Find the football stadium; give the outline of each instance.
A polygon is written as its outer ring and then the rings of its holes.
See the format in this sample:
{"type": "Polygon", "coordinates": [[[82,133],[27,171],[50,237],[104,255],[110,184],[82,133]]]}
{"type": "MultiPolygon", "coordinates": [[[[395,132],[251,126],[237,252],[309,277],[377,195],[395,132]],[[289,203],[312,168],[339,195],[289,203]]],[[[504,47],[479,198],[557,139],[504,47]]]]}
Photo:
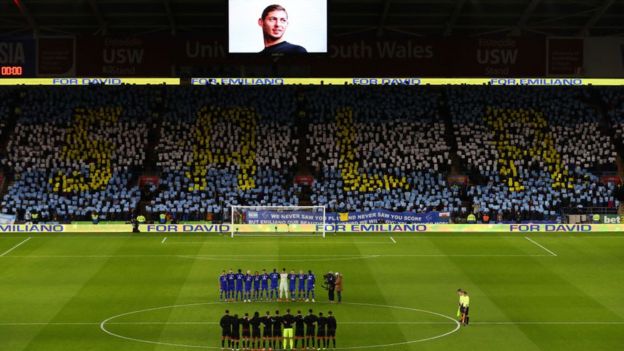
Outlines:
{"type": "Polygon", "coordinates": [[[6,0],[0,8],[0,351],[118,350],[122,351],[233,350],[618,350],[624,343],[624,221],[624,0],[279,0],[6,0]]]}

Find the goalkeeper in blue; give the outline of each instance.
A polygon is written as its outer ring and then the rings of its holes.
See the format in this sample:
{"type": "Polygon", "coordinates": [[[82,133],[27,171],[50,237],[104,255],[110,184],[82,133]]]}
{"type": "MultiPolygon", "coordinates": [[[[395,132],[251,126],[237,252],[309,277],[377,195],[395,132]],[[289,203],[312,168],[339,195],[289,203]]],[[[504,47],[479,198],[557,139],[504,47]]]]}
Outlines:
{"type": "Polygon", "coordinates": [[[307,278],[307,276],[301,269],[297,277],[298,283],[297,299],[302,300],[306,299],[305,298],[305,285],[307,278]]]}
{"type": "Polygon", "coordinates": [[[288,276],[289,283],[290,299],[293,301],[295,301],[296,293],[296,282],[297,276],[294,271],[291,271],[288,276]]]}
{"type": "Polygon", "coordinates": [[[315,294],[314,290],[315,286],[315,275],[311,272],[313,271],[309,270],[308,273],[306,281],[306,302],[310,301],[315,302],[315,294]]]}

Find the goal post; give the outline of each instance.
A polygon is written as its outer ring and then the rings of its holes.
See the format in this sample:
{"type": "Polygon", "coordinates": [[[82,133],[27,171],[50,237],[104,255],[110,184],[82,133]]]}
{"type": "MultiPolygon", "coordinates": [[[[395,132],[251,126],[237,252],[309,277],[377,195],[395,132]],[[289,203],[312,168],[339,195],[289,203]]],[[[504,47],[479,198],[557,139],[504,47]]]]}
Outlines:
{"type": "Polygon", "coordinates": [[[320,235],[324,238],[326,237],[326,210],[325,206],[249,206],[231,205],[230,222],[230,231],[231,237],[248,233],[254,233],[258,234],[262,233],[285,234],[297,234],[320,235]]]}

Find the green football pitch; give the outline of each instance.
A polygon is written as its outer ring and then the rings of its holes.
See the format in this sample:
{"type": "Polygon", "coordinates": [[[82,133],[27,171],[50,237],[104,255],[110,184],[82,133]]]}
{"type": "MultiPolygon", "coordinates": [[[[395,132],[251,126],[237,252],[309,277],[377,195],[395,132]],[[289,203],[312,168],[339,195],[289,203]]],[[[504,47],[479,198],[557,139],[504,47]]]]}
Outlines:
{"type": "Polygon", "coordinates": [[[183,350],[220,348],[220,327],[216,324],[226,308],[237,314],[280,310],[326,312],[332,310],[338,321],[337,346],[342,349],[429,350],[622,350],[624,338],[624,234],[523,234],[506,235],[466,233],[462,234],[369,234],[318,237],[235,237],[201,234],[170,235],[90,234],[4,234],[0,239],[0,350],[39,350],[43,351],[88,350],[183,350]],[[330,270],[344,275],[343,304],[328,304],[326,291],[317,284],[315,303],[289,302],[220,303],[218,296],[218,274],[224,269],[262,270],[283,269],[313,270],[319,277],[330,270]],[[460,328],[456,322],[457,288],[467,289],[471,298],[471,324],[460,328]]]}

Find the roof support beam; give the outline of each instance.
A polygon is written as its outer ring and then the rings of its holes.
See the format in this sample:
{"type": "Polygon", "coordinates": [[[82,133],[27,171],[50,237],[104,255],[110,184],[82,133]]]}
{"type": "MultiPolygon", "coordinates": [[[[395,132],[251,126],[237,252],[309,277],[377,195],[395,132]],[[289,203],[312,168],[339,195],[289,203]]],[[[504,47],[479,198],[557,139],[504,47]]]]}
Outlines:
{"type": "Polygon", "coordinates": [[[39,35],[39,29],[33,17],[27,7],[23,2],[22,0],[13,0],[13,2],[27,22],[29,26],[32,30],[35,37],[39,35]]]}
{"type": "Polygon", "coordinates": [[[597,8],[594,13],[592,17],[587,21],[583,27],[579,32],[578,35],[585,36],[589,35],[591,29],[598,21],[604,14],[607,10],[614,2],[614,0],[606,0],[601,7],[597,8]]]}
{"type": "Polygon", "coordinates": [[[96,1],[97,0],[88,0],[89,5],[92,11],[94,16],[96,17],[98,24],[100,28],[99,31],[101,31],[103,35],[106,35],[108,30],[108,25],[103,16],[96,1]]]}
{"type": "Polygon", "coordinates": [[[535,10],[538,5],[540,4],[541,0],[531,0],[522,15],[518,21],[516,26],[520,31],[525,29],[528,20],[535,10]]]}
{"type": "Polygon", "coordinates": [[[383,6],[382,14],[380,18],[379,24],[377,28],[377,36],[380,37],[383,33],[384,28],[386,24],[387,18],[392,1],[393,0],[385,0],[383,6]]]}
{"type": "Polygon", "coordinates": [[[456,0],[456,3],[452,13],[450,17],[445,26],[445,28],[444,35],[447,36],[451,35],[455,24],[461,12],[463,7],[467,1],[465,0],[456,0]]]}
{"type": "Polygon", "coordinates": [[[177,28],[175,20],[171,6],[170,0],[163,0],[163,1],[167,15],[168,20],[170,25],[172,35],[175,36],[177,32],[177,28]]]}

